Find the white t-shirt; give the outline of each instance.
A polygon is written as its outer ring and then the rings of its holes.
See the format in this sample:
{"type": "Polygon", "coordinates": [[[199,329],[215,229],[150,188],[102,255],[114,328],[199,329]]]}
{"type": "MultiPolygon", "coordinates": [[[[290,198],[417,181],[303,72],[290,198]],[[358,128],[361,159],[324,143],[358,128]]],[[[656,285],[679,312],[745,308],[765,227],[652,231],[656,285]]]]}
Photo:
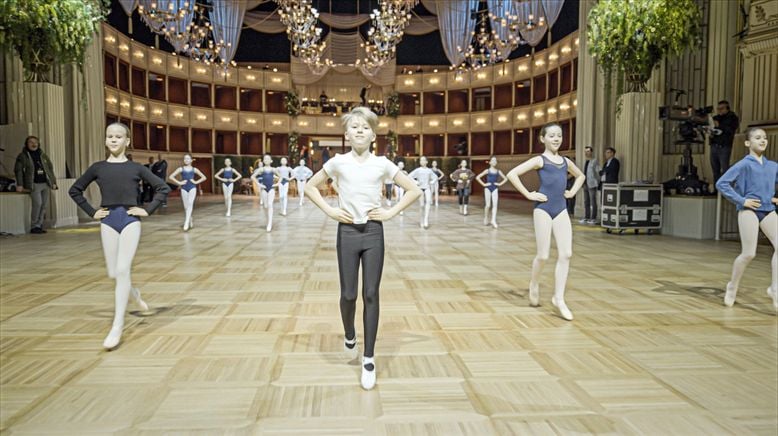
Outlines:
{"type": "Polygon", "coordinates": [[[437,178],[433,171],[427,167],[418,167],[411,172],[409,176],[417,181],[418,186],[422,189],[428,189],[431,185],[437,178]]]}
{"type": "Polygon", "coordinates": [[[385,180],[393,180],[399,169],[396,165],[383,156],[379,157],[372,154],[362,163],[356,161],[352,152],[337,155],[326,162],[323,167],[328,176],[333,179],[338,193],[340,208],[350,213],[355,224],[363,224],[367,222],[369,211],[381,207],[382,191],[385,180]]]}
{"type": "Polygon", "coordinates": [[[294,178],[299,180],[304,181],[312,177],[313,173],[308,167],[303,165],[300,165],[294,168],[293,173],[294,178]]]}

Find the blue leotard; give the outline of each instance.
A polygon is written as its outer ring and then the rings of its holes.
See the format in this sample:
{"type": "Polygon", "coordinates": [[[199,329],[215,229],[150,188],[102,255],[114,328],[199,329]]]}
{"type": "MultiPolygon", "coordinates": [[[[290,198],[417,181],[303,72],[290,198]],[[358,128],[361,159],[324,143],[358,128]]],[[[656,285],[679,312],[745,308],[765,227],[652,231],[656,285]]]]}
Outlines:
{"type": "Polygon", "coordinates": [[[117,233],[121,233],[126,226],[134,222],[140,221],[139,217],[128,215],[128,208],[121,206],[109,207],[109,215],[101,220],[101,223],[109,226],[114,229],[117,233]]]}
{"type": "Polygon", "coordinates": [[[266,191],[268,192],[272,190],[273,188],[274,172],[272,171],[263,171],[259,178],[260,183],[264,186],[266,191]]]}
{"type": "Polygon", "coordinates": [[[194,179],[195,173],[194,169],[190,170],[182,169],[181,178],[186,182],[181,188],[188,192],[195,188],[197,186],[191,181],[194,179]]]}
{"type": "MultiPolygon", "coordinates": [[[[225,169],[223,172],[222,177],[225,179],[231,180],[233,176],[232,169],[225,169]]],[[[223,182],[223,184],[227,186],[231,186],[233,182],[229,181],[227,182],[223,182]]]]}
{"type": "Polygon", "coordinates": [[[545,211],[553,219],[566,210],[566,201],[564,194],[566,189],[568,169],[566,157],[561,164],[556,164],[541,154],[544,164],[538,171],[540,182],[539,192],[547,196],[547,202],[536,202],[534,207],[545,211]]]}
{"type": "Polygon", "coordinates": [[[486,188],[491,192],[492,192],[498,189],[497,182],[497,181],[499,177],[499,173],[497,172],[493,172],[489,171],[487,174],[487,181],[486,188]]]}

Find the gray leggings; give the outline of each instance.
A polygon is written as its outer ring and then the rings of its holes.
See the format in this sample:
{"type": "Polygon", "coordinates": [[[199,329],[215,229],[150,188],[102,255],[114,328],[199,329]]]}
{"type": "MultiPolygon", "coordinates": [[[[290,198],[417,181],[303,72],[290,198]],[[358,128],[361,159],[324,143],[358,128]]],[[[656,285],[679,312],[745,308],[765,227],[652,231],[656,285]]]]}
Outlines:
{"type": "Polygon", "coordinates": [[[362,265],[363,281],[363,302],[364,306],[363,317],[364,339],[365,343],[364,356],[373,358],[379,319],[379,290],[384,260],[384,246],[383,227],[381,222],[369,221],[364,224],[339,224],[337,236],[337,252],[341,291],[340,308],[346,338],[355,338],[355,329],[354,325],[358,287],[358,280],[360,261],[362,265]]]}

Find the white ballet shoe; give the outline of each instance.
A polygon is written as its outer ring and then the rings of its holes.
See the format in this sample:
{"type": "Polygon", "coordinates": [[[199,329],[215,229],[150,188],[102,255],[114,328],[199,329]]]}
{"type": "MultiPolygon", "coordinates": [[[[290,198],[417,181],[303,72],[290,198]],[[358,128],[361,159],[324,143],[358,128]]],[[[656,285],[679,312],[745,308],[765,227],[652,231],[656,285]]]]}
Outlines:
{"type": "Polygon", "coordinates": [[[183,226],[183,231],[187,232],[190,228],[190,224],[187,222],[185,222],[183,226]]]}
{"type": "Polygon", "coordinates": [[[496,221],[492,221],[491,224],[493,228],[497,229],[498,227],[498,225],[496,221]]]}
{"type": "Polygon", "coordinates": [[[141,298],[141,296],[140,292],[138,288],[133,287],[132,289],[131,287],[131,295],[135,304],[139,306],[142,311],[148,311],[149,307],[145,301],[141,298]]]}
{"type": "Polygon", "coordinates": [[[402,211],[398,214],[402,216],[404,215],[404,211],[402,211]]]}
{"type": "Polygon", "coordinates": [[[272,225],[268,225],[266,228],[266,232],[271,232],[272,228],[272,225]]]}
{"type": "Polygon", "coordinates": [[[361,384],[364,390],[369,390],[373,389],[376,383],[376,372],[374,358],[368,358],[363,356],[362,364],[361,384]],[[372,365],[372,371],[366,368],[367,365],[372,365]]]}
{"type": "Polygon", "coordinates": [[[112,327],[109,333],[106,337],[103,343],[103,347],[107,350],[111,350],[117,347],[121,341],[122,332],[123,328],[117,327],[112,327]]]}
{"type": "Polygon", "coordinates": [[[468,215],[467,206],[466,204],[464,207],[464,215],[468,215]]]}
{"type": "Polygon", "coordinates": [[[573,315],[569,308],[567,307],[565,302],[561,299],[557,299],[555,295],[551,301],[556,310],[557,314],[566,320],[571,321],[573,320],[573,315]]]}
{"type": "Polygon", "coordinates": [[[768,295],[772,298],[774,310],[778,312],[778,290],[771,287],[768,287],[767,292],[768,295]]]}
{"type": "Polygon", "coordinates": [[[539,302],[539,288],[537,285],[533,287],[533,283],[530,283],[529,292],[529,296],[530,306],[534,307],[538,307],[540,305],[539,302]]]}
{"type": "Polygon", "coordinates": [[[724,305],[728,307],[732,307],[735,303],[736,299],[737,289],[732,288],[731,283],[732,282],[728,282],[726,286],[726,290],[724,298],[724,305]]]}
{"type": "Polygon", "coordinates": [[[231,217],[231,213],[229,210],[226,214],[226,217],[231,217]]]}
{"type": "Polygon", "coordinates": [[[344,353],[349,360],[355,359],[358,355],[358,343],[356,333],[352,340],[349,340],[344,337],[344,353]],[[349,345],[353,346],[349,348],[349,345]]]}

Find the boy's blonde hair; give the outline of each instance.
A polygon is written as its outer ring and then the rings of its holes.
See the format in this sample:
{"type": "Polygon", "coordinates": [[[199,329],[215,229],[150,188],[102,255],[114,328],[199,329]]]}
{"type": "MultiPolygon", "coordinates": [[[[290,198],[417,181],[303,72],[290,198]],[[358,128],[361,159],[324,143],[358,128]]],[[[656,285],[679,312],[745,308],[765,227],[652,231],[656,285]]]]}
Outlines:
{"type": "Polygon", "coordinates": [[[366,107],[362,106],[359,106],[354,108],[348,113],[342,116],[342,121],[343,127],[346,127],[349,122],[355,117],[360,117],[364,119],[369,125],[374,133],[377,129],[378,125],[378,118],[376,114],[366,107]]]}

